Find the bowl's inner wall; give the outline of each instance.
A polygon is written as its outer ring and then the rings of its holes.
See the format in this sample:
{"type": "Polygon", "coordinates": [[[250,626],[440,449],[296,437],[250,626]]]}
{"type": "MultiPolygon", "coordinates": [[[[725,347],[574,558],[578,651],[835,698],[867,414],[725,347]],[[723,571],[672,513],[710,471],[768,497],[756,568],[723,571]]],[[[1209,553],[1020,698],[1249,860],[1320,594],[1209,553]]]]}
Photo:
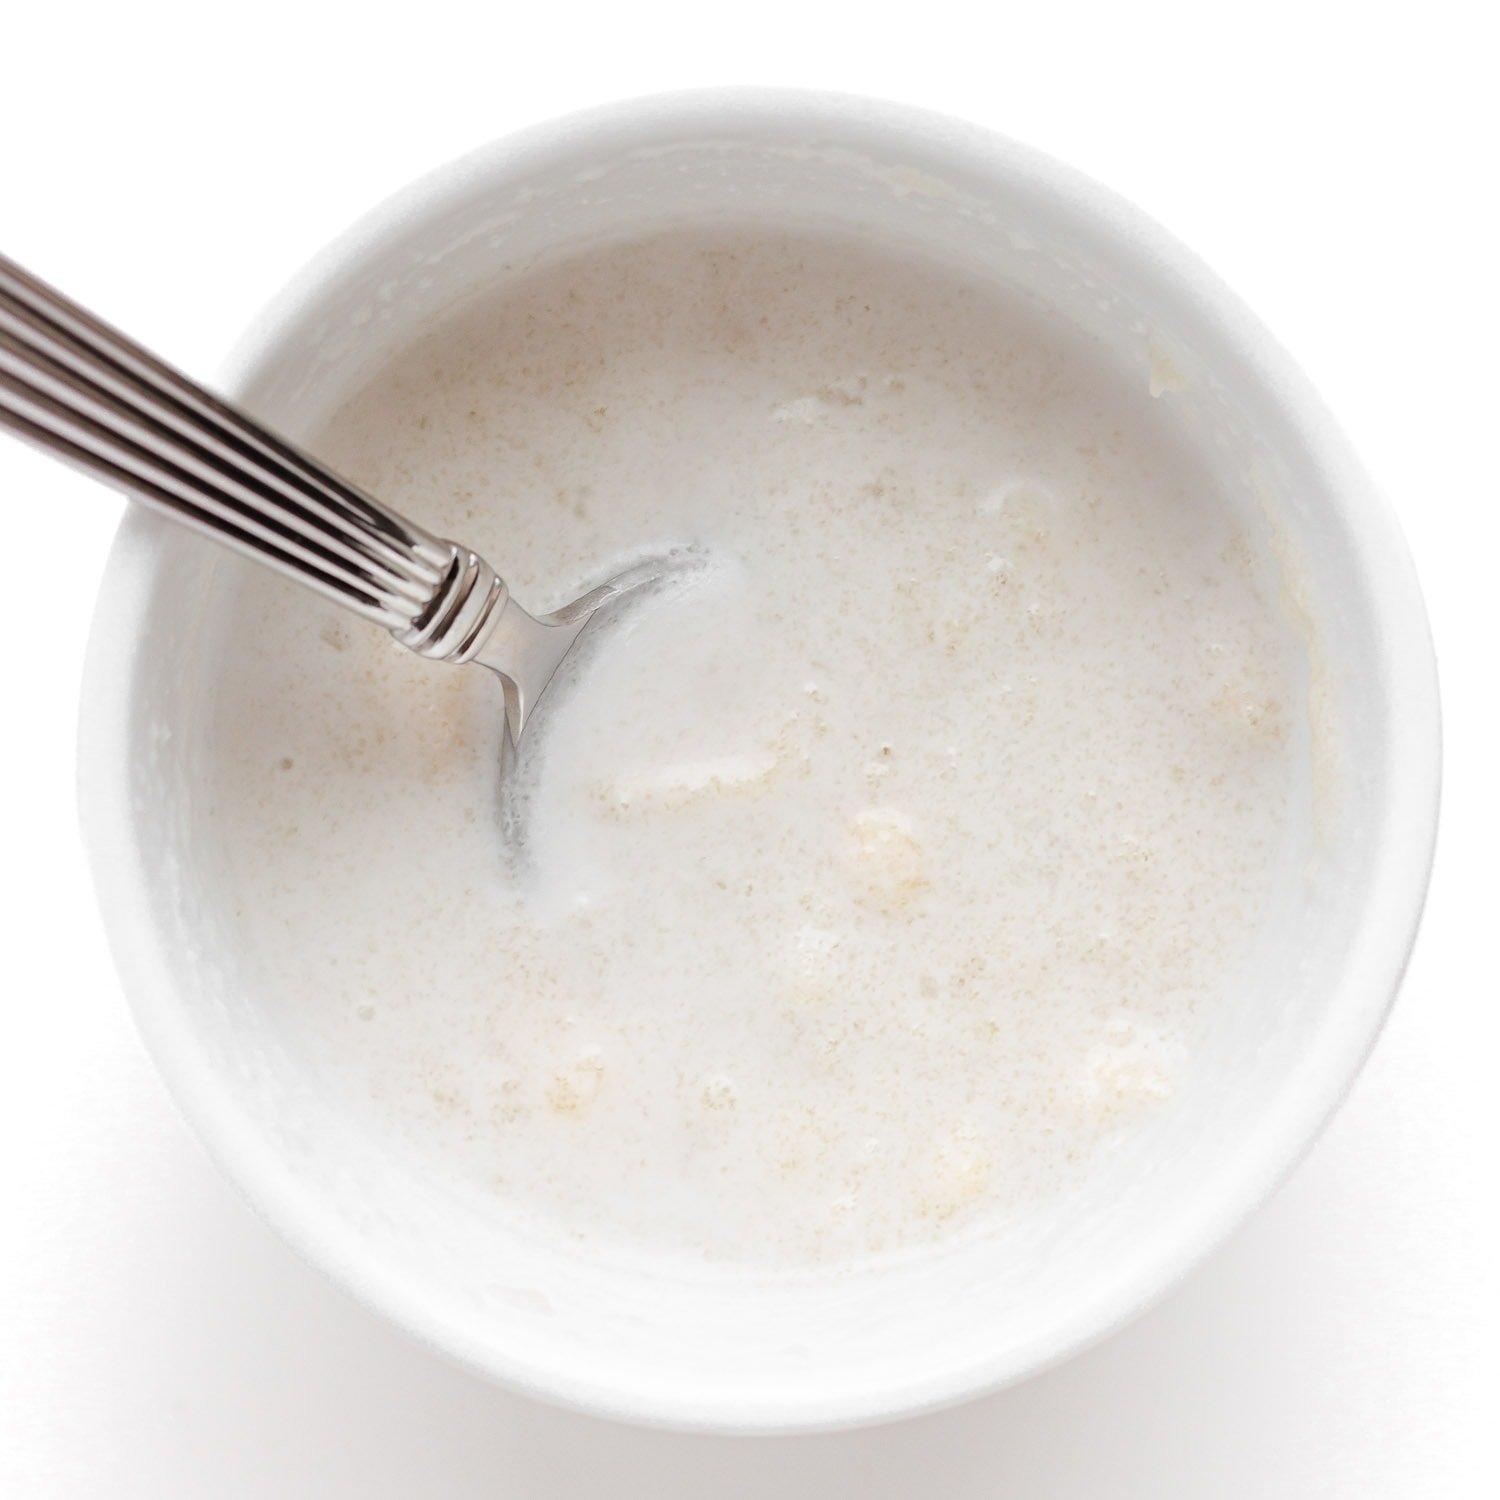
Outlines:
{"type": "Polygon", "coordinates": [[[176,956],[183,1021],[227,1108],[266,1146],[263,1160],[311,1223],[314,1254],[340,1258],[377,1300],[482,1363],[635,1391],[642,1407],[709,1388],[727,1413],[762,1400],[771,1381],[781,1408],[919,1383],[925,1371],[1018,1370],[1059,1345],[1061,1328],[1082,1335],[1196,1210],[1236,1174],[1327,1014],[1339,966],[1359,913],[1357,874],[1367,862],[1383,768],[1352,747],[1381,743],[1378,654],[1362,579],[1337,504],[1257,373],[1139,248],[1020,174],[1006,185],[954,165],[923,167],[924,141],[886,158],[767,132],[765,141],[560,146],[496,186],[480,175],[349,262],[271,340],[240,394],[248,405],[294,437],[313,432],[384,360],[470,296],[545,259],[612,238],[730,217],[785,227],[817,225],[908,244],[1030,291],[1090,332],[1133,380],[1165,382],[1174,417],[1212,459],[1223,492],[1282,561],[1288,607],[1310,620],[1309,783],[1300,841],[1243,998],[1209,1042],[1192,1083],[1134,1150],[1080,1199],[1002,1241],[970,1238],[918,1259],[840,1279],[659,1281],[506,1238],[499,1224],[364,1138],[282,1045],[255,1000],[253,958],[230,951],[215,920],[226,889],[214,825],[195,795],[206,699],[239,563],[165,527],[150,527],[154,580],[133,684],[131,764],[136,826],[157,919],[176,956]]]}

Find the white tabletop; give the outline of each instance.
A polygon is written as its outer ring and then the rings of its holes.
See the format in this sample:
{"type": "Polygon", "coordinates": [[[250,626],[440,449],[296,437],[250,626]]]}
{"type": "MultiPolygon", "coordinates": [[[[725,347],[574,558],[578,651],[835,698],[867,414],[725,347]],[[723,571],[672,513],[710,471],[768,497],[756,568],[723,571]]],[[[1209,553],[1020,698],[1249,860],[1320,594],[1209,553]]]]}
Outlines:
{"type": "Polygon", "coordinates": [[[653,1500],[1137,1497],[1154,1500],[1491,1498],[1500,1488],[1492,1419],[1500,1391],[1499,987],[1495,885],[1499,501],[1494,56],[1465,0],[1400,9],[1281,0],[1241,8],[1158,2],[994,7],[935,0],[912,10],[765,0],[747,9],[691,3],[512,7],[430,0],[405,12],[269,0],[244,11],[159,0],[81,3],[7,12],[0,93],[0,245],[194,371],[211,372],[251,313],[315,249],[365,207],[427,166],[528,120],[613,97],[709,82],[789,82],[887,95],[968,115],[1062,156],[1135,198],[1204,255],[1257,309],[1318,382],[1403,516],[1431,604],[1443,675],[1448,745],[1444,827],[1428,918],[1401,1002],[1354,1096],[1290,1184],[1183,1287],[1121,1335],[1048,1375],[967,1408],[864,1433],[794,1440],[681,1437],[592,1421],[498,1393],[415,1348],[310,1271],[252,1216],[199,1152],[136,1043],[103,943],[74,830],[72,737],[89,602],[119,505],[15,444],[0,445],[0,499],[10,554],[35,563],[6,599],[17,637],[0,759],[4,982],[0,1030],[0,1496],[161,1500],[177,1497],[649,1497],[653,1500]],[[34,657],[25,620],[47,616],[52,652],[34,657]]]}

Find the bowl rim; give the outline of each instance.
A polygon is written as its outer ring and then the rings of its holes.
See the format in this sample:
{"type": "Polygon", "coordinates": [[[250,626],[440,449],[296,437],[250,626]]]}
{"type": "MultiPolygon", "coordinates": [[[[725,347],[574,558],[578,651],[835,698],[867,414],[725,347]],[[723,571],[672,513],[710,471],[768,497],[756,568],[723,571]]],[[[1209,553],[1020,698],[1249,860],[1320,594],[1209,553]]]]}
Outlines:
{"type": "Polygon", "coordinates": [[[783,1433],[852,1427],[938,1409],[1028,1378],[1099,1341],[1161,1298],[1269,1196],[1305,1154],[1350,1088],[1388,1015],[1415,940],[1435,847],[1441,762],[1436,666],[1421,591],[1394,513],[1366,476],[1327,409],[1288,355],[1233,292],[1143,211],[1069,166],[982,127],[912,106],[819,90],[748,88],[693,90],[626,100],[525,127],[427,173],[366,214],[311,260],[252,324],[228,362],[224,387],[233,396],[249,389],[324,299],[398,233],[439,217],[472,194],[606,142],[613,153],[660,138],[836,132],[841,142],[936,153],[956,169],[1022,186],[1120,255],[1235,352],[1240,365],[1320,471],[1354,540],[1378,635],[1386,702],[1401,708],[1382,717],[1388,787],[1358,920],[1324,1024],[1311,1040],[1266,1116],[1217,1171],[1212,1191],[1183,1206],[1116,1276],[1050,1332],[1006,1354],[871,1387],[831,1388],[815,1401],[767,1390],[754,1402],[682,1384],[627,1387],[562,1362],[545,1368],[515,1358],[436,1315],[404,1279],[361,1256],[359,1239],[325,1213],[214,1084],[174,1015],[180,1008],[172,958],[148,900],[151,872],[136,831],[127,750],[140,627],[160,571],[166,521],[128,510],[109,554],[90,632],[78,729],[78,793],[82,831],[108,940],[136,1025],[180,1110],[221,1168],[266,1222],[314,1267],[423,1344],[505,1387],[589,1413],[682,1430],[783,1433]]]}

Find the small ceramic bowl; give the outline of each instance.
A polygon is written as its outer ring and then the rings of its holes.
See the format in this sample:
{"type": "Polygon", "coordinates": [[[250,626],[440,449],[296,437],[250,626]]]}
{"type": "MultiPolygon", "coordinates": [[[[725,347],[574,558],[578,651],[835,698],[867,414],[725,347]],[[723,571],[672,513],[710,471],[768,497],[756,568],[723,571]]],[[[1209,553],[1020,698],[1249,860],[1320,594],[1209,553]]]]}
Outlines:
{"type": "Polygon", "coordinates": [[[184,1112],[244,1194],[307,1258],[391,1320],[487,1377],[595,1412],[676,1426],[748,1431],[810,1429],[887,1419],[991,1390],[1065,1357],[1140,1311],[1223,1239],[1292,1167],[1348,1089],[1390,1006],[1417,927],[1433,846],[1439,773],[1437,682],[1422,601],[1398,527],[1314,393],[1261,326],[1199,262],[1129,204],[1052,160],[975,127],[886,104],[813,94],[752,91],[668,97],[621,105],[533,129],[436,172],[357,225],[302,275],[251,333],[226,382],[228,391],[295,437],[311,432],[392,354],[510,266],[666,226],[735,220],[855,231],[1023,288],[1084,328],[1161,397],[1214,463],[1222,490],[1256,515],[1283,565],[1286,608],[1305,617],[1310,644],[1311,783],[1302,860],[1278,903],[1251,995],[1203,1048],[1191,1079],[1156,1128],[1023,1234],[969,1237],[899,1261],[810,1276],[654,1275],[513,1237],[382,1150],[291,1055],[222,934],[223,856],[200,796],[204,701],[213,690],[223,559],[202,543],[138,511],[124,521],[99,599],[85,684],[80,751],[82,816],[104,916],[125,988],[151,1050],[184,1112]]]}

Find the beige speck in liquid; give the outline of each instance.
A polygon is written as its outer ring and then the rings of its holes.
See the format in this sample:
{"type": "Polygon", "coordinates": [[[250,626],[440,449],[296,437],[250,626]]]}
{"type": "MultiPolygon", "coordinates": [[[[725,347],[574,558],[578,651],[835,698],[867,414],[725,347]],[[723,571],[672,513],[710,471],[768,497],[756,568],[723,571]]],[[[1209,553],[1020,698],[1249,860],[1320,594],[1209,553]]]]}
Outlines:
{"type": "Polygon", "coordinates": [[[538,1229],[581,1242],[776,1267],[827,1264],[914,1246],[1011,1218],[1075,1183],[1178,1094],[1260,925],[1287,829],[1302,643],[1278,611],[1274,571],[1171,425],[1177,366],[1155,365],[1149,392],[1040,308],[951,272],[849,242],[722,230],[603,248],[514,280],[399,356],[337,414],[317,449],[394,504],[493,557],[520,598],[546,609],[643,550],[693,542],[715,561],[700,584],[631,617],[546,714],[521,785],[530,857],[508,857],[496,814],[500,695],[484,674],[418,662],[384,637],[266,579],[247,579],[216,710],[210,789],[239,894],[238,939],[258,953],[266,998],[379,1130],[538,1229]]]}

